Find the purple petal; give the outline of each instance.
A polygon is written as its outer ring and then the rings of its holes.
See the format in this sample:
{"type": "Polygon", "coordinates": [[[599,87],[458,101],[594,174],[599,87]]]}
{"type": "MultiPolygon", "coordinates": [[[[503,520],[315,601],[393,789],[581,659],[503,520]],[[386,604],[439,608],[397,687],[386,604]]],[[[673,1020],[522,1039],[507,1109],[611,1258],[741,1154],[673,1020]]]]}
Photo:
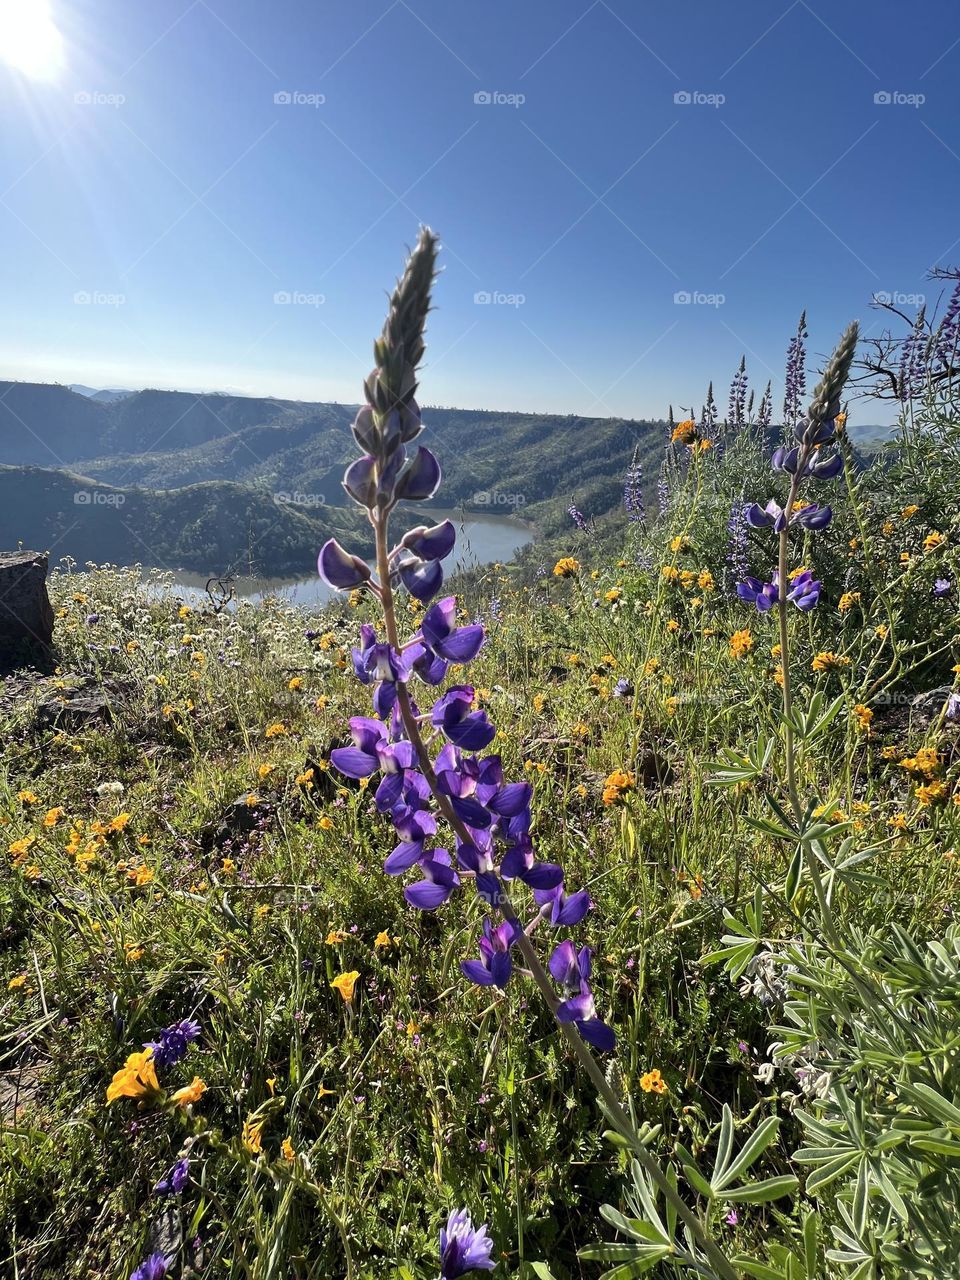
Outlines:
{"type": "Polygon", "coordinates": [[[472,624],[458,629],[446,638],[438,641],[434,646],[440,655],[451,662],[469,662],[479,653],[485,639],[485,631],[481,624],[472,624]]]}
{"type": "Polygon", "coordinates": [[[354,747],[334,749],[331,753],[331,761],[337,770],[346,776],[357,779],[370,776],[379,769],[379,758],[354,747]]]}
{"type": "Polygon", "coordinates": [[[616,1033],[600,1019],[593,1018],[576,1022],[577,1028],[584,1040],[602,1051],[612,1051],[616,1044],[616,1033]]]}
{"type": "Polygon", "coordinates": [[[448,899],[452,891],[452,886],[436,883],[430,880],[424,880],[404,888],[404,897],[410,905],[420,910],[428,911],[435,910],[448,899]]]}
{"type": "Polygon", "coordinates": [[[478,960],[467,960],[460,963],[461,972],[472,982],[481,986],[488,986],[493,985],[493,979],[488,969],[478,960]]]}
{"type": "Polygon", "coordinates": [[[422,526],[409,532],[404,538],[401,545],[422,560],[443,560],[453,550],[456,540],[456,531],[452,521],[446,520],[439,524],[428,528],[422,526]]]}
{"type": "Polygon", "coordinates": [[[393,876],[399,875],[408,870],[418,862],[423,855],[423,845],[422,841],[400,843],[384,861],[384,870],[386,874],[393,876]]]}
{"type": "Polygon", "coordinates": [[[439,561],[408,560],[402,563],[399,570],[400,578],[409,593],[422,603],[432,599],[443,583],[443,570],[439,561]]]}

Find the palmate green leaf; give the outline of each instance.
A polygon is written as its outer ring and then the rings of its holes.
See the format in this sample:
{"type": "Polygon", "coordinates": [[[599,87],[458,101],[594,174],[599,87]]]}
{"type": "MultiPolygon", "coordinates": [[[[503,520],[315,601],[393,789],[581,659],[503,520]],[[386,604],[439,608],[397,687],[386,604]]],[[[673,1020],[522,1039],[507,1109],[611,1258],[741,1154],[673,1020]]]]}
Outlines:
{"type": "MultiPolygon", "coordinates": [[[[807,1178],[805,1188],[808,1195],[816,1196],[817,1192],[847,1172],[857,1164],[860,1154],[856,1152],[844,1152],[825,1163],[807,1178]]],[[[802,1164],[796,1152],[793,1158],[802,1164]]]]}
{"type": "Polygon", "coordinates": [[[760,944],[755,941],[746,941],[711,952],[701,958],[700,963],[705,965],[723,962],[725,969],[729,974],[733,982],[738,981],[753,958],[760,944]]]}
{"type": "Polygon", "coordinates": [[[636,1218],[627,1218],[612,1206],[604,1204],[600,1210],[601,1216],[615,1229],[637,1241],[658,1240],[662,1242],[666,1239],[657,1229],[648,1223],[636,1218]]]}
{"type": "Polygon", "coordinates": [[[538,1261],[531,1264],[531,1268],[535,1276],[540,1280],[556,1280],[556,1278],[546,1263],[538,1261]]]}
{"type": "Polygon", "coordinates": [[[793,841],[797,838],[795,832],[768,819],[754,817],[744,813],[740,819],[747,825],[761,833],[775,839],[793,841]]]}
{"type": "Polygon", "coordinates": [[[686,1180],[693,1189],[708,1200],[714,1200],[716,1193],[710,1182],[709,1182],[694,1164],[685,1162],[682,1166],[686,1180]]]}

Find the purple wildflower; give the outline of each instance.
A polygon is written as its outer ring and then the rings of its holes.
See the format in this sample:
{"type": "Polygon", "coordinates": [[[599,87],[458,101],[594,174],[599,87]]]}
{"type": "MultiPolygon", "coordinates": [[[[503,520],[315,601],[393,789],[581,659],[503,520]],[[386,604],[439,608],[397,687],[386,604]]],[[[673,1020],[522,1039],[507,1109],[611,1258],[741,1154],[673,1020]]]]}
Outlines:
{"type": "Polygon", "coordinates": [[[806,316],[805,310],[801,315],[797,330],[788,347],[785,381],[785,394],[783,410],[784,425],[788,428],[794,427],[800,420],[802,404],[806,389],[806,348],[805,341],[807,337],[806,316]]]}
{"type": "Polygon", "coordinates": [[[745,357],[741,357],[741,361],[737,371],[731,383],[728,410],[728,424],[737,430],[745,424],[746,418],[745,408],[748,380],[745,363],[745,357]]]}
{"type": "Polygon", "coordinates": [[[168,1273],[169,1261],[163,1253],[155,1252],[143,1261],[130,1276],[130,1280],[164,1280],[168,1273]]]}
{"type": "Polygon", "coordinates": [[[181,1193],[189,1180],[190,1161],[185,1157],[177,1161],[163,1178],[154,1186],[154,1193],[164,1195],[177,1195],[181,1193]]]}
{"type": "Polygon", "coordinates": [[[200,1036],[201,1030],[199,1023],[185,1019],[161,1031],[158,1040],[144,1043],[144,1049],[153,1049],[153,1061],[157,1068],[162,1070],[177,1064],[185,1055],[190,1044],[200,1036]]]}
{"type": "Polygon", "coordinates": [[[952,582],[947,579],[937,578],[934,584],[933,593],[936,598],[943,598],[949,595],[952,589],[952,582]]]}
{"type": "Polygon", "coordinates": [[[730,577],[734,583],[746,578],[748,571],[747,536],[747,525],[745,517],[745,505],[742,499],[732,505],[728,523],[729,544],[726,558],[730,577]]]}
{"type": "Polygon", "coordinates": [[[770,427],[772,419],[772,392],[771,383],[768,381],[766,388],[761,399],[757,414],[756,425],[761,431],[765,431],[770,427]]]}
{"type": "Polygon", "coordinates": [[[588,528],[587,521],[576,505],[572,503],[568,509],[568,513],[577,528],[582,532],[587,532],[588,528]]]}
{"type": "Polygon", "coordinates": [[[631,462],[626,474],[623,499],[625,510],[631,522],[641,524],[645,523],[645,514],[642,487],[642,468],[638,457],[639,451],[637,447],[634,452],[631,462]]]}
{"type": "Polygon", "coordinates": [[[666,471],[666,464],[662,463],[660,468],[657,485],[658,514],[662,519],[665,515],[669,506],[669,486],[666,471]]]}
{"type": "Polygon", "coordinates": [[[441,1280],[455,1280],[473,1270],[493,1270],[496,1264],[492,1258],[494,1243],[488,1236],[486,1225],[474,1229],[470,1213],[465,1209],[450,1212],[445,1228],[441,1228],[439,1243],[441,1262],[441,1280]]]}
{"type": "Polygon", "coordinates": [[[960,279],[958,279],[943,317],[937,329],[935,358],[943,370],[952,370],[956,365],[958,345],[960,341],[960,279]]]}

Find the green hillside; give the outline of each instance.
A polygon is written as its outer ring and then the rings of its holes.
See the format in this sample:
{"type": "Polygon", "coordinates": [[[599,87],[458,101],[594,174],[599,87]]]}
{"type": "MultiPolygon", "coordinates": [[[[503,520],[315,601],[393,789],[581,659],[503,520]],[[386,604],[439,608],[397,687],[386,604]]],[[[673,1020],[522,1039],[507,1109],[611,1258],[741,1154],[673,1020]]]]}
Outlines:
{"type": "Polygon", "coordinates": [[[354,511],[304,507],[276,502],[271,491],[226,481],[207,481],[169,490],[114,487],[67,470],[0,466],[0,546],[15,547],[18,542],[50,552],[55,560],[67,554],[80,563],[89,561],[147,565],[222,574],[309,573],[315,566],[317,549],[330,534],[355,539],[362,535],[364,520],[354,511]]]}

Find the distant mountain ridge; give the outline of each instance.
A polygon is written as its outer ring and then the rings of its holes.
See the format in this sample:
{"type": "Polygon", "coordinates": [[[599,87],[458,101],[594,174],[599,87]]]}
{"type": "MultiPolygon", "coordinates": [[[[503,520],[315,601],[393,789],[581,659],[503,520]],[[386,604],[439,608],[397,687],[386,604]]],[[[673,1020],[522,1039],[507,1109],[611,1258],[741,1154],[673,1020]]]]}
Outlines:
{"type": "MultiPolygon", "coordinates": [[[[298,490],[319,503],[342,505],[345,500],[340,483],[343,467],[356,453],[350,427],[357,406],[145,389],[106,404],[57,385],[0,382],[0,463],[74,469],[104,484],[170,489],[216,480],[256,486],[272,492],[298,490]]],[[[444,470],[443,505],[504,514],[521,514],[541,525],[565,522],[564,506],[574,499],[592,515],[611,510],[621,499],[623,476],[636,446],[651,467],[657,466],[665,437],[665,424],[622,419],[454,409],[426,408],[423,441],[437,453],[444,470]]]]}

